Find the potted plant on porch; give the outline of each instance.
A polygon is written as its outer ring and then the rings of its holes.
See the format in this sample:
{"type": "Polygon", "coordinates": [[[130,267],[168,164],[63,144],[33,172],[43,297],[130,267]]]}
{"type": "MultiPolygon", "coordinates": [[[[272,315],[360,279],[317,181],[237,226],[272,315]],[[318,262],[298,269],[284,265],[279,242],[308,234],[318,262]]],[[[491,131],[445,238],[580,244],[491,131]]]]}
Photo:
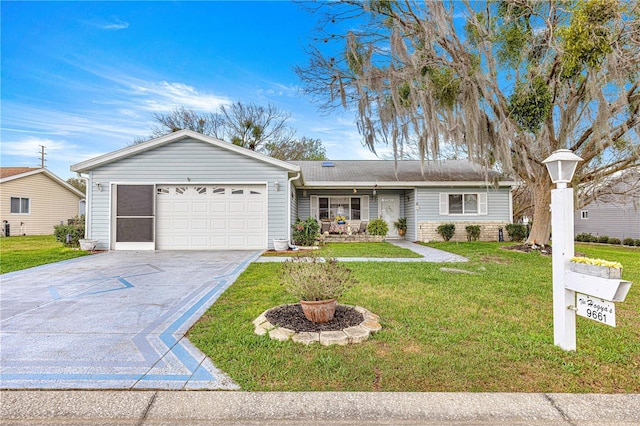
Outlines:
{"type": "Polygon", "coordinates": [[[403,217],[394,222],[395,227],[398,231],[399,236],[403,237],[406,233],[407,227],[407,221],[406,217],[403,217]]]}
{"type": "Polygon", "coordinates": [[[337,304],[337,298],[341,297],[343,293],[354,285],[356,281],[349,269],[343,265],[339,264],[337,260],[332,258],[327,260],[321,257],[312,256],[310,257],[297,257],[283,263],[282,270],[283,285],[287,291],[299,300],[305,317],[310,321],[317,323],[329,322],[333,319],[337,304]]]}

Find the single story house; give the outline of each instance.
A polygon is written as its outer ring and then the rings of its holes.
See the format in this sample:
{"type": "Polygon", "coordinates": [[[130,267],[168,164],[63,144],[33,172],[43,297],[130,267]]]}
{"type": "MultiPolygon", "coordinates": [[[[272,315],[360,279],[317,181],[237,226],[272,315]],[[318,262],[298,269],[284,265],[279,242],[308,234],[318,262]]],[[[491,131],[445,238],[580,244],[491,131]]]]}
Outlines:
{"type": "Polygon", "coordinates": [[[68,220],[84,213],[84,194],[45,168],[11,167],[0,167],[0,192],[1,196],[0,209],[1,230],[3,236],[30,235],[53,235],[55,225],[66,224],[68,220]]]}
{"type": "Polygon", "coordinates": [[[626,170],[612,178],[597,189],[596,199],[575,211],[574,224],[574,234],[589,233],[595,236],[606,236],[623,240],[627,238],[640,239],[640,168],[626,170]]]}
{"type": "Polygon", "coordinates": [[[336,215],[344,216],[354,230],[361,222],[381,217],[389,223],[389,237],[398,236],[392,223],[401,217],[407,217],[407,239],[424,241],[440,239],[435,230],[439,224],[453,222],[457,225],[456,240],[466,240],[465,224],[482,225],[482,240],[498,240],[498,229],[512,221],[511,181],[501,180],[497,173],[486,171],[466,161],[425,162],[423,175],[419,161],[398,161],[397,172],[393,161],[283,161],[186,129],[132,146],[73,165],[71,170],[88,179],[87,237],[97,240],[97,249],[119,250],[124,249],[147,250],[273,249],[273,239],[290,239],[292,225],[297,218],[315,217],[320,220],[335,220],[336,215]]]}

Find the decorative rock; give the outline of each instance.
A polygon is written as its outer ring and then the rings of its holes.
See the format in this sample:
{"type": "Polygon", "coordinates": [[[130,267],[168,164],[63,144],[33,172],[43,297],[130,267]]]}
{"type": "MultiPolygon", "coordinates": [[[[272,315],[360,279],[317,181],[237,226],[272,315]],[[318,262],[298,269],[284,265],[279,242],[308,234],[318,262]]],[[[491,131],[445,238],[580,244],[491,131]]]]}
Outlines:
{"type": "Polygon", "coordinates": [[[358,326],[350,327],[343,330],[343,332],[347,335],[350,344],[359,343],[363,342],[368,339],[370,333],[369,329],[359,325],[358,326]]]}
{"type": "Polygon", "coordinates": [[[290,339],[295,333],[296,335],[295,331],[285,328],[281,327],[273,329],[269,333],[269,337],[272,339],[280,341],[286,341],[290,339]]]}
{"type": "Polygon", "coordinates": [[[381,330],[382,328],[378,321],[372,318],[368,318],[359,325],[367,329],[371,332],[375,332],[381,330]]]}
{"type": "Polygon", "coordinates": [[[299,332],[301,333],[294,334],[291,339],[295,342],[302,343],[308,345],[315,342],[319,342],[320,338],[320,334],[319,333],[311,332],[299,332]]]}
{"type": "Polygon", "coordinates": [[[364,321],[359,325],[336,331],[310,332],[303,332],[297,333],[293,330],[282,327],[277,327],[269,322],[265,316],[268,310],[263,313],[253,321],[255,334],[262,335],[268,334],[271,339],[282,341],[292,340],[296,342],[308,345],[314,342],[318,342],[326,346],[335,344],[340,345],[359,343],[366,341],[371,333],[381,330],[382,328],[379,322],[379,316],[359,306],[341,305],[352,308],[363,315],[364,321]]]}
{"type": "Polygon", "coordinates": [[[340,345],[347,345],[349,342],[348,336],[342,331],[321,331],[320,334],[319,341],[321,345],[327,346],[335,344],[340,345]]]}

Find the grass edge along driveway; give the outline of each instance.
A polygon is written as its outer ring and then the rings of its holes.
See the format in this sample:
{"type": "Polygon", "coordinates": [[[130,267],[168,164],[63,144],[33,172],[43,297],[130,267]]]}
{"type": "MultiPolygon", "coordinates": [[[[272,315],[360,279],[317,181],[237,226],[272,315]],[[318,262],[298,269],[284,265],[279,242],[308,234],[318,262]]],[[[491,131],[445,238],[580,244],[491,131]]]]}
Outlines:
{"type": "Polygon", "coordinates": [[[20,270],[88,255],[88,252],[77,249],[65,247],[62,243],[56,241],[54,235],[47,235],[43,236],[20,236],[4,237],[0,238],[0,272],[1,274],[20,270]]]}
{"type": "Polygon", "coordinates": [[[468,257],[470,262],[454,266],[472,271],[477,275],[455,274],[439,271],[444,264],[418,263],[348,263],[361,283],[340,299],[343,303],[360,305],[380,315],[383,329],[361,345],[327,347],[275,341],[253,334],[252,320],[265,310],[283,303],[295,303],[279,284],[280,264],[252,264],[189,331],[189,339],[213,360],[215,365],[230,375],[246,391],[382,391],[563,392],[640,393],[640,251],[632,248],[577,245],[576,249],[590,256],[621,262],[624,267],[623,278],[635,282],[625,302],[616,305],[618,327],[612,328],[581,317],[577,318],[577,352],[566,352],[553,345],[551,258],[534,253],[529,254],[500,250],[500,243],[439,243],[430,245],[468,257]]]}

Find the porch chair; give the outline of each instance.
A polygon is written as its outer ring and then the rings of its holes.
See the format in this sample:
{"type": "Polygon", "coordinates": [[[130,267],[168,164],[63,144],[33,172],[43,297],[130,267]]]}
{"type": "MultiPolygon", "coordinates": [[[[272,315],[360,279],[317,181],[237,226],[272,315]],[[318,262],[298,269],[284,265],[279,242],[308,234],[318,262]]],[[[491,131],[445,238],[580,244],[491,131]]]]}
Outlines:
{"type": "Polygon", "coordinates": [[[360,226],[357,233],[360,234],[366,234],[367,226],[368,222],[364,221],[361,221],[360,224],[360,226]]]}

